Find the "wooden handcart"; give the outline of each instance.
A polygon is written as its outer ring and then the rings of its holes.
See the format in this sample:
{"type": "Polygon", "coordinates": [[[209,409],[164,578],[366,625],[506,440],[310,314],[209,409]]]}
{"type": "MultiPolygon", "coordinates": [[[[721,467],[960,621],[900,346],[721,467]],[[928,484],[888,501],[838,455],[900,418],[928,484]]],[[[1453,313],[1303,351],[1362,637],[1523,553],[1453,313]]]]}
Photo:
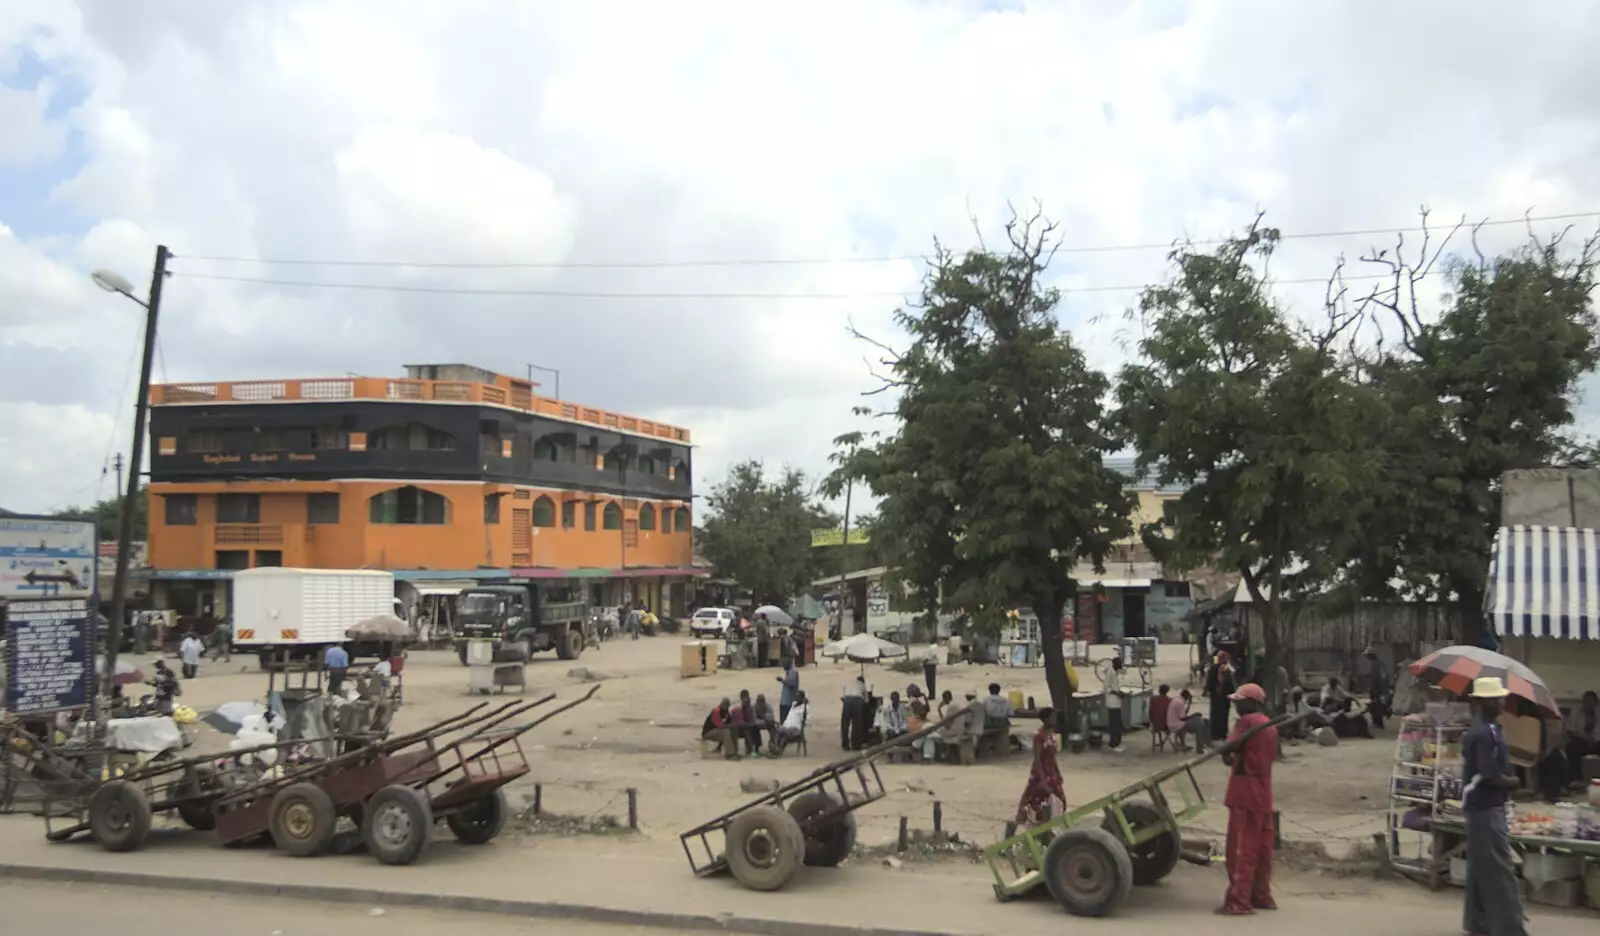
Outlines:
{"type": "Polygon", "coordinates": [[[883,743],[846,758],[822,766],[812,773],[680,834],[680,840],[695,876],[706,877],[728,872],[746,889],[769,891],[783,888],[803,866],[836,867],[853,852],[857,829],[854,811],[887,795],[876,761],[892,749],[914,744],[960,716],[954,714],[942,722],[883,743]],[[713,836],[722,834],[725,847],[720,853],[713,845],[713,836]]]}
{"type": "Polygon", "coordinates": [[[1256,732],[1292,722],[1295,716],[1282,716],[1228,744],[1161,770],[1115,792],[1012,835],[984,850],[983,859],[994,876],[994,893],[1003,903],[1030,894],[1042,885],[1072,915],[1107,916],[1130,895],[1132,887],[1154,885],[1172,871],[1180,860],[1208,864],[1210,855],[1184,850],[1180,824],[1204,811],[1207,803],[1192,770],[1231,749],[1256,732]]]}
{"type": "Polygon", "coordinates": [[[531,770],[519,742],[523,733],[594,696],[598,685],[584,695],[520,726],[502,727],[556,697],[552,694],[530,702],[513,702],[485,711],[485,702],[423,730],[351,751],[333,759],[287,772],[219,799],[215,805],[217,838],[225,844],[269,836],[280,849],[299,857],[318,855],[332,847],[341,817],[352,820],[369,852],[383,864],[411,864],[425,856],[436,822],[443,820],[458,840],[466,844],[485,844],[501,833],[511,813],[503,788],[531,770]]]}

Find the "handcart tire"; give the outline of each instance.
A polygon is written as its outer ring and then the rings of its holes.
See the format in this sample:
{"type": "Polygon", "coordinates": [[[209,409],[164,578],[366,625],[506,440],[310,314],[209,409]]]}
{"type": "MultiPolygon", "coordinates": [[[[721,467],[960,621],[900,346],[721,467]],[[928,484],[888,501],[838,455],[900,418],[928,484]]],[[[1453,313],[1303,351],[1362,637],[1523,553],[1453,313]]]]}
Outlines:
{"type": "MultiPolygon", "coordinates": [[[[852,853],[857,835],[857,823],[853,813],[845,812],[804,837],[805,845],[804,864],[813,867],[837,867],[852,853]]],[[[811,817],[839,809],[838,801],[825,792],[814,792],[799,797],[789,804],[787,812],[802,826],[811,817]]]]}
{"type": "Polygon", "coordinates": [[[562,634],[557,643],[557,650],[558,658],[564,660],[575,660],[581,656],[584,646],[584,637],[581,629],[569,626],[562,634]]]}
{"type": "MultiPolygon", "coordinates": [[[[1134,886],[1153,886],[1173,871],[1181,857],[1181,841],[1175,832],[1169,829],[1158,836],[1137,845],[1124,844],[1132,864],[1134,886]]],[[[1159,809],[1152,803],[1140,800],[1122,802],[1121,807],[1131,827],[1136,831],[1142,828],[1161,825],[1165,822],[1159,809]]],[[[1121,829],[1113,817],[1107,816],[1104,821],[1104,828],[1121,842],[1121,829]]]]}
{"type": "Polygon", "coordinates": [[[504,789],[500,788],[484,795],[460,811],[449,814],[446,818],[446,824],[457,840],[466,845],[481,845],[490,842],[502,832],[509,818],[510,806],[504,789]]]}
{"type": "Polygon", "coordinates": [[[311,857],[326,852],[337,831],[338,814],[331,798],[324,790],[312,783],[302,782],[290,785],[275,795],[269,808],[269,828],[273,841],[279,849],[295,857],[311,857]]]}
{"type": "Polygon", "coordinates": [[[381,789],[366,803],[362,825],[362,835],[369,851],[379,862],[389,865],[407,865],[415,863],[423,857],[432,838],[433,816],[429,801],[422,793],[404,785],[391,785],[381,789]]]}
{"type": "Polygon", "coordinates": [[[731,820],[726,830],[726,861],[735,878],[744,888],[760,891],[770,891],[783,888],[802,865],[806,847],[798,822],[787,812],[776,806],[761,806],[740,813],[731,820]]]}
{"type": "Polygon", "coordinates": [[[1109,915],[1131,893],[1133,872],[1131,861],[1121,841],[1101,828],[1078,828],[1066,829],[1058,835],[1045,852],[1043,875],[1052,897],[1070,913],[1080,916],[1099,917],[1109,915]]]}
{"type": "Polygon", "coordinates": [[[105,783],[92,795],[89,806],[89,823],[92,836],[106,851],[125,852],[138,850],[144,846],[152,824],[152,810],[148,797],[139,786],[129,781],[117,779],[105,783]]]}
{"type": "Polygon", "coordinates": [[[192,828],[201,831],[215,831],[216,819],[212,809],[215,797],[207,795],[215,792],[215,769],[209,764],[196,764],[193,769],[193,779],[180,781],[181,799],[176,809],[180,819],[192,828]]]}

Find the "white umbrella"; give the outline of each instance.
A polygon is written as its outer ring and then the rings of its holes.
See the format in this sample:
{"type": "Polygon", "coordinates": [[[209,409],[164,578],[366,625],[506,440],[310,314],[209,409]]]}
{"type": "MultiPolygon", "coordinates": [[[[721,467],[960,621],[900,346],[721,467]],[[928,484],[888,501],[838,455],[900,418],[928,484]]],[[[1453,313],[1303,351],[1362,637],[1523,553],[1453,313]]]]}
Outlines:
{"type": "Polygon", "coordinates": [[[907,655],[907,649],[899,644],[866,633],[862,633],[826,645],[821,652],[823,656],[834,659],[845,658],[860,663],[874,662],[884,659],[899,657],[907,655]]]}

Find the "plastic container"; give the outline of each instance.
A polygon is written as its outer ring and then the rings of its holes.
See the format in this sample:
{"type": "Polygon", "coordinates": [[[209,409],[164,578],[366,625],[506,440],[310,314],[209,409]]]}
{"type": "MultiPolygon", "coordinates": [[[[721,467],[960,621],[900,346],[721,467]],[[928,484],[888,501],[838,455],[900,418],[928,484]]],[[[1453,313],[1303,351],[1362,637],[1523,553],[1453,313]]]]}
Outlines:
{"type": "Polygon", "coordinates": [[[1524,856],[1522,875],[1534,889],[1538,889],[1549,883],[1574,880],[1580,877],[1583,871],[1581,859],[1576,856],[1550,853],[1535,853],[1524,856]]]}
{"type": "Polygon", "coordinates": [[[1024,706],[1025,697],[1023,691],[1014,687],[1009,690],[1008,697],[1009,704],[1013,711],[1022,710],[1024,706]]]}

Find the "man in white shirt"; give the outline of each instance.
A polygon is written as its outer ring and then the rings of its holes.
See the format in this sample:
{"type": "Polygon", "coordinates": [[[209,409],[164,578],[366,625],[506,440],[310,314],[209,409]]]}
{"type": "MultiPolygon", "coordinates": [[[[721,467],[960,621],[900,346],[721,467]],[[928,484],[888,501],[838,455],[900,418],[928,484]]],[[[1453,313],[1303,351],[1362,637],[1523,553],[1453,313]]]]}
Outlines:
{"type": "Polygon", "coordinates": [[[938,697],[936,688],[939,657],[937,642],[931,642],[922,656],[923,669],[927,695],[930,700],[938,697]]]}
{"type": "Polygon", "coordinates": [[[841,746],[846,752],[860,749],[865,742],[867,689],[863,675],[858,675],[847,682],[841,693],[841,746]]]}
{"type": "Polygon", "coordinates": [[[889,740],[908,733],[908,711],[902,704],[900,692],[892,692],[888,703],[880,707],[877,716],[877,726],[884,740],[889,740]]]}
{"type": "Polygon", "coordinates": [[[788,744],[802,736],[807,721],[808,703],[804,692],[800,691],[784,717],[773,744],[776,753],[780,753],[788,744]]]}
{"type": "Polygon", "coordinates": [[[1111,658],[1111,666],[1105,684],[1105,704],[1108,720],[1109,748],[1112,753],[1122,753],[1125,749],[1122,744],[1123,726],[1123,703],[1121,685],[1121,675],[1124,664],[1121,656],[1111,658]]]}
{"type": "Polygon", "coordinates": [[[187,679],[196,677],[203,649],[203,644],[191,630],[184,638],[180,644],[179,653],[182,665],[182,676],[187,679]]]}

